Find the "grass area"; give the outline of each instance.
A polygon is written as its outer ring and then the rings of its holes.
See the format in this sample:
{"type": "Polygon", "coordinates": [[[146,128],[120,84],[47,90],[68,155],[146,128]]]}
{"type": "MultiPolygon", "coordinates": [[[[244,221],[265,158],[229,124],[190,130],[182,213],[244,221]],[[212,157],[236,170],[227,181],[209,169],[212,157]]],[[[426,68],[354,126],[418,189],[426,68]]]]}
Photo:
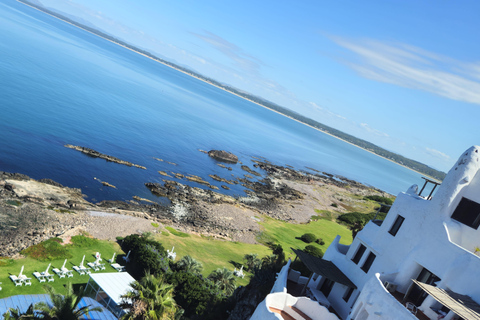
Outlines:
{"type": "MultiPolygon", "coordinates": [[[[245,254],[256,253],[261,257],[271,254],[271,250],[265,246],[218,240],[212,240],[207,237],[203,237],[192,234],[187,238],[157,235],[156,240],[162,243],[165,248],[169,250],[174,246],[177,254],[177,261],[186,255],[189,255],[202,263],[204,267],[203,275],[208,276],[215,268],[224,267],[232,271],[234,267],[233,263],[243,264],[243,258],[245,254]]],[[[246,277],[243,279],[237,277],[237,285],[247,285],[250,279],[246,277]]]]}
{"type": "Polygon", "coordinates": [[[178,231],[171,227],[168,226],[164,228],[166,229],[172,234],[179,237],[190,237],[190,235],[189,234],[178,231]]]}
{"type": "Polygon", "coordinates": [[[321,238],[326,242],[323,246],[315,244],[325,252],[327,248],[337,235],[342,236],[341,243],[349,245],[352,241],[351,231],[344,226],[332,221],[322,219],[305,224],[293,224],[265,217],[263,222],[259,223],[264,229],[257,239],[260,242],[265,243],[269,241],[281,244],[284,249],[287,258],[289,257],[294,258],[294,253],[289,248],[304,249],[306,245],[302,240],[296,238],[301,236],[306,233],[313,233],[316,237],[321,238]]]}
{"type": "MultiPolygon", "coordinates": [[[[43,262],[29,257],[18,259],[19,260],[5,259],[0,259],[0,282],[2,282],[0,294],[0,298],[4,298],[9,296],[25,294],[44,294],[43,285],[31,274],[36,271],[41,272],[45,271],[49,263],[52,263],[49,273],[53,273],[52,268],[59,268],[63,265],[64,259],[55,259],[43,262]],[[32,286],[21,286],[15,287],[14,283],[9,279],[10,275],[19,275],[22,266],[24,266],[23,274],[31,278],[32,286]]],[[[85,255],[85,260],[84,264],[95,261],[94,253],[100,252],[106,265],[106,270],[98,272],[118,272],[110,266],[106,260],[111,259],[113,253],[122,254],[120,247],[114,242],[97,240],[93,245],[87,247],[74,245],[66,245],[65,247],[72,258],[68,259],[66,267],[71,270],[73,265],[80,265],[83,255],[85,255]]],[[[74,278],[64,278],[60,279],[57,275],[54,276],[55,281],[47,283],[52,286],[59,292],[63,292],[63,287],[69,280],[74,284],[87,284],[89,277],[88,275],[80,275],[74,271],[74,278]]]]}

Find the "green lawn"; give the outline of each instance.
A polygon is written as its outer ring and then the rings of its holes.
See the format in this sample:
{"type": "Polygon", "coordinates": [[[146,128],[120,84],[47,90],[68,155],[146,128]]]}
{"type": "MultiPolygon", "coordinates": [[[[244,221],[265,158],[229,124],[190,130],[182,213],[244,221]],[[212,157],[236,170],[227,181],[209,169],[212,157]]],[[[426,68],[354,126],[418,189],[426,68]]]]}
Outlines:
{"type": "MultiPolygon", "coordinates": [[[[189,255],[202,263],[204,267],[203,275],[208,276],[215,268],[225,267],[232,271],[235,265],[230,262],[243,264],[243,258],[245,254],[256,253],[261,257],[271,254],[271,250],[263,245],[255,245],[228,241],[216,240],[191,234],[187,237],[177,236],[173,234],[167,235],[164,233],[158,235],[156,239],[164,245],[165,249],[171,250],[174,245],[177,256],[176,262],[185,255],[189,255]]],[[[246,285],[250,281],[248,276],[243,279],[238,278],[237,285],[246,285]]]]}
{"type": "MultiPolygon", "coordinates": [[[[191,234],[187,235],[172,229],[174,233],[164,230],[156,235],[156,239],[162,243],[166,249],[170,249],[174,246],[177,253],[177,261],[185,255],[189,255],[203,263],[205,277],[218,267],[226,267],[231,271],[236,264],[243,264],[244,254],[257,253],[260,258],[271,254],[271,250],[266,246],[259,244],[255,245],[228,241],[218,240],[191,234]]],[[[326,241],[324,246],[318,246],[324,251],[337,235],[342,235],[342,244],[350,244],[352,240],[350,231],[345,227],[334,222],[323,219],[305,224],[292,224],[270,218],[264,217],[264,221],[260,223],[263,231],[259,237],[259,241],[264,242],[270,241],[281,244],[285,251],[287,258],[294,256],[289,247],[303,249],[306,244],[297,238],[306,233],[312,233],[326,241]]],[[[0,291],[0,298],[21,294],[33,294],[44,293],[42,286],[32,273],[36,271],[41,272],[47,268],[49,262],[42,262],[28,257],[23,259],[13,260],[0,260],[0,280],[3,290],[0,291]],[[31,278],[32,286],[21,286],[15,287],[13,282],[9,279],[9,275],[18,275],[23,264],[24,266],[24,274],[31,278]]],[[[111,257],[115,251],[118,255],[123,253],[117,243],[106,241],[98,241],[97,243],[87,248],[68,245],[70,256],[66,266],[71,270],[73,265],[79,265],[83,256],[86,255],[85,263],[95,261],[94,252],[100,252],[105,263],[111,257]]],[[[81,276],[74,271],[74,277],[62,279],[55,276],[55,281],[48,283],[61,292],[63,285],[68,281],[77,284],[86,283],[90,277],[86,275],[81,276]]],[[[61,268],[64,259],[52,260],[51,274],[52,267],[61,268]]],[[[246,278],[237,280],[237,285],[246,285],[249,281],[248,272],[246,278]]],[[[116,272],[107,262],[105,272],[116,272]]]]}
{"type": "MultiPolygon", "coordinates": [[[[45,271],[50,262],[42,262],[28,257],[16,260],[0,260],[0,280],[2,289],[0,292],[0,298],[4,298],[10,296],[24,294],[41,294],[45,293],[42,286],[46,283],[41,283],[31,274],[36,271],[41,272],[45,271]],[[10,275],[18,275],[23,264],[24,268],[23,274],[31,278],[32,286],[19,286],[15,287],[14,283],[9,278],[10,275]]],[[[96,244],[88,248],[84,248],[72,246],[68,246],[68,250],[72,257],[68,259],[66,267],[71,270],[73,265],[79,265],[84,254],[85,256],[85,267],[87,262],[91,262],[95,261],[94,253],[100,252],[103,260],[102,263],[106,263],[106,270],[98,272],[118,272],[109,265],[107,260],[111,258],[114,252],[118,254],[123,254],[119,246],[115,242],[103,241],[98,241],[96,244]]],[[[55,281],[47,283],[55,288],[58,292],[62,292],[64,286],[69,280],[74,284],[88,283],[89,275],[80,275],[73,270],[74,277],[61,279],[55,275],[54,277],[55,281]]],[[[52,265],[48,273],[53,274],[52,268],[59,268],[63,265],[64,259],[60,259],[51,261],[52,265]]]]}
{"type": "Polygon", "coordinates": [[[325,245],[321,246],[315,243],[311,243],[321,248],[324,252],[337,235],[341,235],[341,243],[348,245],[352,242],[352,238],[351,231],[344,226],[332,221],[322,219],[305,224],[293,224],[265,217],[263,222],[259,224],[263,227],[263,231],[257,239],[261,242],[267,242],[269,241],[281,244],[285,251],[287,258],[290,257],[294,258],[294,254],[290,248],[300,249],[304,249],[307,244],[301,240],[295,238],[307,233],[312,233],[325,241],[325,245]]]}

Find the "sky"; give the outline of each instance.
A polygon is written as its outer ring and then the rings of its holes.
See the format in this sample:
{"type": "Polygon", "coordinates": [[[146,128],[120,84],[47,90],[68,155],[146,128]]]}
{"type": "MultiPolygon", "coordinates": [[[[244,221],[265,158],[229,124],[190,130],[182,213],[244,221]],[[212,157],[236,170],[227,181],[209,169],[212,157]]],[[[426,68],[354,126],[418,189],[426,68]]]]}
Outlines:
{"type": "Polygon", "coordinates": [[[242,1],[218,0],[184,0],[170,1],[146,0],[39,0],[47,7],[78,17],[123,40],[147,50],[161,57],[221,82],[262,97],[330,126],[446,172],[451,168],[463,151],[473,145],[480,145],[480,0],[454,0],[342,0],[330,1],[318,0],[286,1],[282,0],[242,1]]]}

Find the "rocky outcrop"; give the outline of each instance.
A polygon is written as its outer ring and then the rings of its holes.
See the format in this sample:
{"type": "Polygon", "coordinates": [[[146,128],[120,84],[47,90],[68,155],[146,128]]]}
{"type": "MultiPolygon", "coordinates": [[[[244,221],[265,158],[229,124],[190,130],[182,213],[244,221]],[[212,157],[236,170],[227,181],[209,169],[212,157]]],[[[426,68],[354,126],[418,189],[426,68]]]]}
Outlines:
{"type": "Polygon", "coordinates": [[[126,161],[120,159],[109,155],[104,154],[92,149],[84,147],[71,145],[66,143],[65,147],[75,150],[79,151],[89,156],[96,158],[100,158],[110,162],[112,162],[124,165],[131,166],[143,169],[147,170],[146,169],[146,167],[139,165],[126,161]]]}
{"type": "Polygon", "coordinates": [[[210,150],[209,152],[208,150],[208,155],[216,160],[231,163],[235,163],[235,165],[238,161],[238,157],[232,153],[222,150],[210,150]]]}

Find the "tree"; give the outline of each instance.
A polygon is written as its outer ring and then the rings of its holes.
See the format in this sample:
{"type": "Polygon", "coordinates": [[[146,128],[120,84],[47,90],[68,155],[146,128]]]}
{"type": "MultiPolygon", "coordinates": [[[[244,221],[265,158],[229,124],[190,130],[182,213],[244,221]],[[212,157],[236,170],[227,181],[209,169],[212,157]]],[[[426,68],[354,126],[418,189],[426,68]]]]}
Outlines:
{"type": "Polygon", "coordinates": [[[259,268],[261,264],[261,260],[259,259],[258,258],[258,254],[246,254],[244,257],[245,265],[248,271],[254,272],[252,271],[256,268],[259,268]]]}
{"type": "Polygon", "coordinates": [[[234,291],[236,287],[235,284],[235,278],[232,271],[231,271],[224,267],[225,268],[218,268],[211,273],[208,277],[211,281],[212,280],[219,289],[224,291],[227,295],[231,295],[234,291]]]}
{"type": "Polygon", "coordinates": [[[127,314],[122,317],[122,320],[155,320],[174,319],[177,311],[177,305],[173,297],[174,286],[164,282],[162,278],[158,278],[147,272],[144,277],[139,281],[132,282],[132,290],[122,296],[123,300],[121,307],[128,310],[127,314]]]}
{"type": "Polygon", "coordinates": [[[196,274],[200,274],[201,273],[203,269],[203,265],[198,261],[188,255],[184,256],[182,259],[177,262],[177,266],[179,270],[196,274]]]}
{"type": "Polygon", "coordinates": [[[28,308],[26,312],[22,313],[18,307],[16,308],[10,308],[7,312],[3,314],[4,319],[7,320],[31,319],[46,319],[35,314],[34,306],[32,303],[28,308]]]}
{"type": "Polygon", "coordinates": [[[81,308],[77,308],[78,304],[85,295],[85,291],[81,287],[78,293],[75,293],[70,282],[66,284],[66,292],[64,296],[55,292],[54,288],[48,285],[43,286],[45,290],[49,295],[52,302],[51,308],[46,302],[39,302],[33,307],[38,310],[44,319],[63,320],[78,320],[82,316],[87,314],[92,311],[102,312],[104,310],[99,307],[92,308],[88,305],[81,308]]]}

